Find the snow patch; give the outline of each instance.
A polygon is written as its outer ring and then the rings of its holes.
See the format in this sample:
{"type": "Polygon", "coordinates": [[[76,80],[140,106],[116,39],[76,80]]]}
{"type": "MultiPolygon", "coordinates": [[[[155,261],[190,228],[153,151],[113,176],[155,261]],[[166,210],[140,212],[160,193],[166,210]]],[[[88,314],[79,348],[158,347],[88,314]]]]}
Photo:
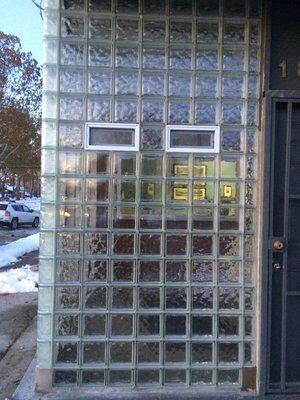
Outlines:
{"type": "Polygon", "coordinates": [[[24,238],[22,238],[6,245],[0,246],[0,268],[9,264],[16,262],[18,258],[25,254],[39,249],[39,233],[38,233],[24,238]]]}
{"type": "Polygon", "coordinates": [[[37,291],[36,283],[38,283],[38,272],[31,271],[29,264],[24,266],[17,269],[11,269],[4,272],[0,272],[0,294],[8,293],[31,292],[37,291]]]}
{"type": "Polygon", "coordinates": [[[31,209],[38,212],[40,211],[40,198],[33,197],[31,198],[26,198],[18,200],[16,200],[16,203],[21,203],[26,205],[31,209]]]}

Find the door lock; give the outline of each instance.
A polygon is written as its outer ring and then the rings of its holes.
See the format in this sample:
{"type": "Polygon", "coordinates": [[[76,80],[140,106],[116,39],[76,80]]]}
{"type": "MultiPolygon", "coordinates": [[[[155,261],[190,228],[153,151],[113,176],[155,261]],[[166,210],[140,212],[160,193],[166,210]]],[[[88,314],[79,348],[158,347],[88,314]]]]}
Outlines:
{"type": "Polygon", "coordinates": [[[283,269],[282,268],[281,264],[279,263],[273,263],[273,269],[276,271],[283,269]]]}
{"type": "Polygon", "coordinates": [[[278,240],[276,240],[275,242],[274,240],[273,246],[274,250],[282,250],[284,247],[284,243],[282,241],[278,240]]]}

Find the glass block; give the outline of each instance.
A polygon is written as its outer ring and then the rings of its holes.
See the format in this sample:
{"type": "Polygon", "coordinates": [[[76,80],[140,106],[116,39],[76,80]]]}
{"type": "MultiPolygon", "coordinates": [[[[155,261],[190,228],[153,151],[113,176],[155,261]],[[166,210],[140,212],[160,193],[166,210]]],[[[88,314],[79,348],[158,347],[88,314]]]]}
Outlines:
{"type": "Polygon", "coordinates": [[[186,329],[187,331],[186,322],[186,316],[184,315],[166,315],[165,318],[165,334],[168,335],[186,335],[186,329]]]}
{"type": "Polygon", "coordinates": [[[118,18],[117,20],[116,27],[116,36],[117,40],[129,40],[136,41],[138,40],[139,24],[138,20],[134,20],[122,19],[118,18]]]}
{"type": "Polygon", "coordinates": [[[227,17],[235,17],[237,18],[242,17],[240,18],[245,17],[245,2],[242,0],[225,0],[224,3],[224,16],[227,17]]]}
{"type": "Polygon", "coordinates": [[[218,278],[219,282],[227,282],[234,283],[239,282],[239,262],[233,261],[219,261],[218,266],[218,278]]]}
{"type": "Polygon", "coordinates": [[[210,177],[214,178],[215,176],[215,160],[214,156],[195,156],[194,159],[194,163],[193,174],[195,178],[202,177],[210,177]]]}
{"type": "Polygon", "coordinates": [[[161,100],[143,100],[142,103],[142,118],[143,122],[163,122],[164,120],[164,102],[161,100]]]}
{"type": "Polygon", "coordinates": [[[219,316],[218,327],[219,331],[219,335],[231,336],[238,335],[239,333],[239,317],[233,316],[219,316]]]}
{"type": "Polygon", "coordinates": [[[118,201],[122,201],[131,202],[135,201],[136,191],[136,182],[134,181],[127,181],[123,180],[122,182],[118,180],[114,181],[114,190],[115,200],[118,201]]]}
{"type": "Polygon", "coordinates": [[[245,342],[244,345],[244,359],[245,363],[251,363],[251,365],[254,361],[253,356],[253,346],[251,342],[245,342]]]}
{"type": "Polygon", "coordinates": [[[190,117],[190,102],[182,101],[183,102],[170,101],[169,104],[169,122],[172,123],[189,123],[190,117]]]}
{"type": "Polygon", "coordinates": [[[86,153],[86,173],[89,174],[105,174],[105,175],[109,173],[109,160],[110,162],[109,154],[105,153],[97,152],[90,152],[90,151],[86,153]]]}
{"type": "Polygon", "coordinates": [[[166,8],[165,4],[165,0],[153,0],[150,2],[146,0],[143,0],[143,7],[144,13],[149,14],[156,14],[160,15],[165,14],[165,10],[166,8]]]}
{"type": "Polygon", "coordinates": [[[148,234],[143,234],[145,235],[140,235],[140,254],[145,255],[160,255],[161,251],[161,237],[160,235],[148,234]]]}
{"type": "Polygon", "coordinates": [[[78,315],[57,315],[55,319],[55,335],[58,336],[77,336],[78,334],[78,326],[79,320],[78,315]]]}
{"type": "Polygon", "coordinates": [[[185,96],[189,97],[191,94],[191,76],[189,75],[170,75],[169,78],[169,95],[181,96],[185,96]]]}
{"type": "Polygon", "coordinates": [[[145,95],[152,95],[163,96],[164,92],[164,79],[165,79],[163,74],[154,74],[149,72],[144,72],[142,76],[142,94],[145,95]]]}
{"type": "Polygon", "coordinates": [[[240,188],[237,182],[231,181],[226,182],[222,181],[219,186],[220,192],[220,202],[224,204],[238,204],[239,202],[240,192],[240,188]]]}
{"type": "Polygon", "coordinates": [[[185,282],[187,279],[187,265],[185,261],[166,261],[165,268],[165,276],[166,282],[185,282]]]}
{"type": "Polygon", "coordinates": [[[229,235],[225,236],[220,236],[219,239],[219,254],[222,256],[238,256],[240,251],[239,237],[237,236],[232,235],[229,235]]]}
{"type": "Polygon", "coordinates": [[[239,353],[238,350],[238,343],[220,343],[218,344],[219,362],[228,363],[238,362],[239,353]]]}
{"type": "Polygon", "coordinates": [[[84,37],[84,20],[83,18],[69,17],[63,17],[61,20],[61,36],[64,37],[84,37]]]}
{"type": "Polygon", "coordinates": [[[190,42],[192,39],[192,23],[188,22],[181,22],[177,20],[171,20],[170,23],[170,41],[173,41],[179,43],[181,42],[184,43],[190,42]]]}
{"type": "Polygon", "coordinates": [[[219,16],[219,0],[209,0],[211,1],[203,0],[198,0],[197,3],[197,14],[198,16],[209,17],[215,17],[219,16]]]}
{"type": "Polygon", "coordinates": [[[118,154],[118,153],[114,155],[114,174],[117,175],[126,176],[131,175],[136,176],[136,156],[127,154],[128,155],[122,154],[118,154]]]}
{"type": "Polygon", "coordinates": [[[188,208],[182,207],[168,207],[166,210],[166,217],[165,215],[166,221],[166,228],[169,229],[182,229],[186,230],[188,225],[188,208]]]}
{"type": "Polygon", "coordinates": [[[127,308],[132,309],[133,305],[133,288],[131,287],[113,287],[112,300],[112,307],[116,309],[123,308],[127,308]]]}
{"type": "Polygon", "coordinates": [[[255,195],[256,195],[255,188],[255,184],[251,182],[246,182],[245,189],[245,204],[249,206],[253,206],[254,205],[255,195]]]}
{"type": "Polygon", "coordinates": [[[181,16],[186,15],[188,16],[192,14],[192,0],[184,1],[184,2],[181,0],[171,0],[170,5],[170,14],[173,15],[179,15],[181,16]]]}
{"type": "Polygon", "coordinates": [[[111,0],[90,0],[88,1],[89,9],[90,11],[101,12],[110,12],[111,10],[111,0]]]}
{"type": "Polygon", "coordinates": [[[132,373],[131,370],[110,370],[109,375],[109,384],[115,386],[119,386],[130,385],[131,383],[131,377],[132,373]]]}
{"type": "Polygon", "coordinates": [[[249,101],[248,103],[247,114],[247,124],[250,125],[257,125],[258,121],[258,106],[257,102],[253,102],[249,101]]]}
{"type": "Polygon", "coordinates": [[[118,46],[116,49],[116,66],[119,67],[137,68],[139,60],[138,59],[138,48],[122,47],[118,46]]]}
{"type": "Polygon", "coordinates": [[[257,98],[259,94],[259,77],[256,75],[249,75],[248,78],[248,95],[249,97],[253,97],[257,98]]]}
{"type": "Polygon", "coordinates": [[[143,31],[143,40],[145,41],[158,42],[162,42],[164,41],[166,36],[166,32],[165,21],[161,21],[153,20],[154,21],[148,20],[144,20],[143,31]]]}
{"type": "Polygon", "coordinates": [[[245,262],[244,265],[244,283],[253,284],[254,275],[255,273],[254,264],[251,262],[245,262]]]}
{"type": "Polygon", "coordinates": [[[110,343],[110,362],[113,363],[128,363],[132,362],[132,343],[130,342],[114,342],[110,343]]]}
{"type": "Polygon", "coordinates": [[[244,253],[245,257],[249,258],[253,258],[255,254],[254,245],[254,236],[252,235],[245,235],[244,240],[244,253]]]}
{"type": "Polygon", "coordinates": [[[55,344],[56,358],[56,363],[77,363],[78,359],[77,343],[72,343],[64,342],[62,343],[57,343],[55,344]]]}
{"type": "Polygon", "coordinates": [[[112,51],[110,46],[100,45],[102,46],[93,44],[89,46],[89,51],[88,64],[89,66],[110,67],[112,64],[112,51]]]}
{"type": "Polygon", "coordinates": [[[60,72],[60,91],[63,92],[71,92],[76,93],[85,91],[84,90],[84,77],[83,70],[79,70],[61,69],[60,72]]]}
{"type": "Polygon", "coordinates": [[[245,288],[244,291],[244,306],[245,310],[253,310],[254,306],[254,300],[255,302],[254,295],[254,288],[245,288]]]}
{"type": "Polygon", "coordinates": [[[228,288],[220,287],[219,290],[219,308],[222,309],[229,309],[227,310],[234,309],[239,309],[239,299],[240,295],[239,290],[238,288],[228,288]]]}
{"type": "Polygon", "coordinates": [[[217,76],[211,75],[198,75],[196,79],[196,94],[197,96],[206,97],[216,97],[217,95],[217,76]]]}
{"type": "Polygon", "coordinates": [[[124,206],[118,206],[113,209],[113,227],[119,229],[134,229],[135,227],[135,209],[134,207],[124,206]]]}
{"type": "Polygon", "coordinates": [[[165,49],[163,48],[151,48],[143,47],[143,66],[144,68],[155,69],[161,69],[165,68],[165,62],[166,58],[165,49]]]}
{"type": "Polygon", "coordinates": [[[217,49],[198,49],[196,55],[196,65],[197,69],[202,70],[217,70],[218,68],[218,53],[217,49]]]}
{"type": "Polygon", "coordinates": [[[111,73],[107,72],[96,72],[94,71],[89,73],[88,78],[88,91],[89,93],[100,94],[111,94],[111,73]]]}
{"type": "Polygon", "coordinates": [[[212,208],[204,207],[193,207],[193,221],[192,226],[194,230],[212,230],[214,226],[214,211],[212,208]]]}
{"type": "Polygon", "coordinates": [[[176,363],[185,362],[186,360],[186,343],[178,342],[166,342],[165,345],[165,362],[168,363],[176,363]]]}
{"type": "Polygon", "coordinates": [[[49,284],[53,285],[55,279],[54,275],[56,274],[54,273],[55,267],[55,263],[54,259],[46,259],[42,258],[44,259],[39,260],[39,284],[49,284]]]}
{"type": "Polygon", "coordinates": [[[84,263],[84,280],[89,281],[106,281],[107,277],[107,261],[105,260],[85,260],[84,263]]]}
{"type": "Polygon", "coordinates": [[[213,323],[212,318],[211,316],[193,315],[192,318],[192,335],[197,336],[209,336],[213,334],[213,323]]]}
{"type": "Polygon", "coordinates": [[[187,236],[185,235],[167,235],[166,240],[166,253],[169,255],[186,255],[187,253],[187,236]]]}
{"type": "Polygon", "coordinates": [[[124,314],[115,314],[111,316],[111,335],[114,336],[131,336],[133,333],[133,317],[132,315],[124,314]]]}
{"type": "Polygon", "coordinates": [[[244,318],[244,332],[245,336],[252,336],[253,334],[253,318],[248,316],[244,318]]]}
{"type": "Polygon", "coordinates": [[[59,225],[60,227],[69,228],[80,228],[82,224],[82,214],[81,207],[79,206],[62,206],[58,208],[59,218],[59,225]]]}
{"type": "Polygon", "coordinates": [[[55,292],[56,300],[56,307],[59,309],[78,309],[79,307],[79,299],[80,291],[79,287],[57,287],[55,292]]]}
{"type": "Polygon", "coordinates": [[[116,9],[117,13],[138,13],[139,9],[139,0],[117,0],[117,5],[116,9]]]}
{"type": "Polygon", "coordinates": [[[129,255],[134,253],[134,235],[128,234],[115,234],[113,238],[113,250],[114,254],[118,254],[129,255]]]}
{"type": "Polygon", "coordinates": [[[49,93],[45,93],[43,96],[42,105],[42,114],[43,118],[48,118],[53,119],[57,118],[57,97],[53,94],[49,93]]]}
{"type": "Polygon", "coordinates": [[[223,103],[222,111],[223,115],[223,122],[229,124],[241,124],[242,122],[243,103],[223,103]]]}
{"type": "Polygon", "coordinates": [[[85,336],[101,336],[105,335],[106,323],[106,317],[105,315],[97,314],[85,314],[83,318],[84,318],[84,327],[83,331],[85,336]]]}
{"type": "Polygon", "coordinates": [[[222,140],[222,149],[228,151],[240,151],[241,149],[241,134],[240,130],[226,129],[224,127],[223,131],[222,140]]]}
{"type": "MultiPolygon", "coordinates": [[[[51,340],[52,338],[52,330],[53,322],[52,317],[51,315],[43,314],[38,314],[37,319],[37,333],[40,340],[51,340]]],[[[76,330],[74,334],[75,336],[76,334],[76,330]]]]}
{"type": "Polygon", "coordinates": [[[239,71],[243,71],[244,69],[244,59],[245,55],[243,50],[224,49],[223,52],[223,69],[226,70],[239,71]]]}
{"type": "Polygon", "coordinates": [[[110,120],[110,100],[106,99],[89,97],[91,98],[88,99],[87,106],[88,119],[89,121],[102,122],[109,122],[110,120]]]}
{"type": "Polygon", "coordinates": [[[136,72],[117,71],[115,77],[115,82],[116,94],[129,95],[137,95],[137,91],[138,75],[136,72]]]}
{"type": "Polygon", "coordinates": [[[84,307],[87,308],[105,308],[106,306],[106,287],[97,287],[92,286],[90,287],[86,287],[84,290],[84,307]]]}
{"type": "Polygon", "coordinates": [[[66,43],[62,42],[61,44],[60,51],[60,63],[63,65],[82,66],[84,63],[84,45],[79,43],[66,43]]]}
{"type": "Polygon", "coordinates": [[[196,105],[196,114],[195,118],[197,123],[206,123],[215,124],[216,120],[216,104],[215,102],[211,103],[198,102],[196,105]]]}
{"type": "Polygon", "coordinates": [[[243,76],[238,76],[236,73],[234,76],[225,75],[222,79],[222,93],[223,97],[243,97],[243,92],[244,88],[243,81],[243,76]]]}
{"type": "Polygon", "coordinates": [[[241,168],[240,163],[240,159],[239,157],[231,156],[222,156],[220,166],[220,174],[221,178],[239,178],[240,176],[240,170],[241,168]]]}
{"type": "Polygon", "coordinates": [[[43,69],[43,89],[49,91],[57,91],[57,68],[55,67],[45,66],[43,69]]]}
{"type": "Polygon", "coordinates": [[[140,197],[142,202],[161,202],[162,200],[162,183],[161,181],[147,180],[142,180],[141,183],[141,193],[140,197]]]}
{"type": "Polygon", "coordinates": [[[98,370],[86,370],[82,371],[82,384],[85,385],[103,385],[104,383],[104,371],[98,370]]]}
{"type": "Polygon", "coordinates": [[[213,22],[209,23],[208,23],[200,21],[197,24],[197,42],[200,43],[205,43],[209,44],[218,43],[219,29],[218,23],[213,22]]]}
{"type": "Polygon", "coordinates": [[[41,196],[44,202],[52,202],[55,200],[55,196],[56,180],[54,177],[42,177],[41,180],[42,184],[41,185],[41,196]]]}
{"type": "Polygon", "coordinates": [[[185,309],[187,305],[187,297],[186,288],[178,287],[167,287],[165,290],[165,299],[166,309],[185,309]]]}
{"type": "Polygon", "coordinates": [[[163,128],[158,127],[144,127],[142,128],[141,137],[141,148],[145,150],[149,150],[162,149],[163,143],[163,128]]]}
{"type": "Polygon", "coordinates": [[[84,7],[84,0],[63,0],[61,3],[61,8],[66,10],[70,10],[83,11],[84,7]]]}
{"type": "Polygon", "coordinates": [[[83,118],[83,99],[80,97],[61,97],[60,100],[60,117],[61,119],[70,120],[82,120],[83,118]]]}
{"type": "Polygon", "coordinates": [[[107,19],[101,18],[102,19],[96,18],[90,18],[89,25],[89,37],[93,39],[110,40],[111,38],[111,19],[107,19]]]}
{"type": "Polygon", "coordinates": [[[186,381],[186,370],[184,369],[173,369],[169,370],[167,369],[165,370],[164,379],[165,383],[168,384],[178,385],[183,384],[185,385],[186,381]]]}
{"type": "Polygon", "coordinates": [[[201,370],[193,369],[191,371],[191,385],[194,386],[211,385],[212,383],[213,375],[213,371],[211,370],[207,370],[199,369],[201,370]]]}
{"type": "Polygon", "coordinates": [[[153,287],[142,287],[144,288],[139,288],[139,308],[144,309],[155,309],[160,307],[160,288],[153,287]]]}
{"type": "Polygon", "coordinates": [[[182,70],[186,69],[187,70],[191,69],[191,64],[192,58],[191,49],[189,48],[179,48],[181,49],[175,48],[170,48],[169,52],[170,68],[171,69],[175,69],[182,70]]]}
{"type": "Polygon", "coordinates": [[[191,348],[192,359],[192,363],[200,364],[201,363],[211,363],[212,361],[212,344],[210,343],[201,343],[193,342],[191,348]]]}
{"type": "Polygon", "coordinates": [[[251,72],[258,71],[259,71],[260,63],[260,54],[257,48],[255,47],[250,47],[249,52],[249,69],[251,72]]]}
{"type": "Polygon", "coordinates": [[[92,228],[96,229],[101,228],[107,228],[108,226],[108,207],[96,206],[90,205],[85,208],[84,216],[85,218],[85,226],[88,228],[92,228]]]}
{"type": "Polygon", "coordinates": [[[209,287],[193,287],[192,290],[192,305],[193,309],[212,309],[213,307],[213,289],[209,287]]]}
{"type": "Polygon", "coordinates": [[[54,122],[44,122],[46,121],[42,122],[42,138],[41,136],[42,142],[42,147],[52,147],[56,146],[56,140],[57,128],[57,124],[54,122]]]}
{"type": "Polygon", "coordinates": [[[57,263],[56,270],[56,281],[59,282],[75,282],[80,280],[80,267],[81,263],[80,260],[72,259],[65,259],[61,260],[60,259],[57,263]]]}
{"type": "Polygon", "coordinates": [[[210,261],[204,261],[198,260],[200,261],[194,261],[192,265],[191,278],[193,282],[212,282],[213,278],[213,263],[210,261]]]}
{"type": "Polygon", "coordinates": [[[78,179],[68,178],[64,178],[66,179],[59,179],[58,182],[58,191],[59,201],[64,202],[70,201],[75,202],[81,201],[82,189],[82,180],[78,179]]]}
{"type": "Polygon", "coordinates": [[[45,9],[45,10],[52,9],[58,9],[59,7],[59,0],[45,0],[43,5],[45,9]]]}
{"type": "Polygon", "coordinates": [[[113,261],[113,279],[114,281],[125,282],[129,282],[133,280],[134,265],[134,261],[113,261]]]}
{"type": "Polygon", "coordinates": [[[41,312],[45,312],[49,313],[52,312],[53,296],[53,288],[51,287],[40,286],[39,289],[38,300],[38,311],[41,312]]]}
{"type": "Polygon", "coordinates": [[[109,181],[104,179],[100,180],[101,179],[87,179],[86,182],[86,201],[88,202],[107,201],[108,199],[109,181]]]}
{"type": "Polygon", "coordinates": [[[198,256],[207,255],[212,255],[213,251],[213,236],[199,235],[194,235],[193,238],[192,243],[192,247],[193,255],[200,255],[198,256]]]}
{"type": "Polygon", "coordinates": [[[107,254],[108,249],[107,248],[107,236],[106,234],[98,233],[90,233],[86,232],[84,236],[84,250],[86,255],[99,254],[107,254]]]}
{"type": "Polygon", "coordinates": [[[44,47],[43,56],[43,62],[46,63],[53,64],[57,64],[58,48],[58,40],[56,39],[44,38],[43,43],[43,49],[44,47]]]}
{"type": "Polygon", "coordinates": [[[159,361],[159,343],[155,342],[142,342],[138,343],[138,362],[141,363],[158,363],[159,361]]]}
{"type": "Polygon", "coordinates": [[[66,385],[75,385],[77,380],[77,371],[75,370],[58,370],[54,371],[54,381],[55,385],[59,386],[61,385],[65,386],[66,385]]]}
{"type": "Polygon", "coordinates": [[[80,233],[66,232],[61,232],[57,233],[57,244],[58,250],[57,250],[59,255],[79,255],[80,253],[80,233]]]}
{"type": "Polygon", "coordinates": [[[224,26],[224,42],[227,43],[243,43],[245,40],[245,24],[239,23],[225,23],[224,26]]]}
{"type": "Polygon", "coordinates": [[[115,112],[116,116],[115,117],[117,122],[128,122],[133,123],[137,121],[137,101],[135,100],[117,100],[115,103],[115,112]]]}
{"type": "Polygon", "coordinates": [[[139,335],[158,335],[160,330],[160,322],[159,315],[154,315],[147,314],[143,315],[139,315],[138,320],[138,329],[139,335]]]}
{"type": "Polygon", "coordinates": [[[62,174],[80,174],[83,172],[82,167],[82,154],[78,152],[73,152],[67,151],[69,152],[60,151],[59,154],[59,172],[62,174]]]}
{"type": "Polygon", "coordinates": [[[59,126],[59,146],[64,147],[82,147],[83,139],[83,126],[78,124],[68,124],[60,123],[59,126]]]}
{"type": "Polygon", "coordinates": [[[154,385],[159,384],[160,379],[160,375],[159,370],[155,370],[151,369],[151,370],[144,369],[142,370],[138,370],[137,379],[138,384],[141,385],[154,385]]]}
{"type": "Polygon", "coordinates": [[[160,279],[160,262],[158,261],[140,261],[139,268],[139,281],[142,282],[158,282],[160,279]]]}

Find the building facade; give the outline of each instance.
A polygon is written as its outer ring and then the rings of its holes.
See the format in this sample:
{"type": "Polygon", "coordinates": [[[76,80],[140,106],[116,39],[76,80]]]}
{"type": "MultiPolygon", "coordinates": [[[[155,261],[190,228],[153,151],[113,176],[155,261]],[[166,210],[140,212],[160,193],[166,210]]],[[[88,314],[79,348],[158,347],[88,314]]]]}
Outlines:
{"type": "Polygon", "coordinates": [[[45,5],[44,38],[44,73],[41,235],[37,368],[38,390],[55,387],[103,387],[198,389],[200,395],[204,390],[251,391],[257,394],[295,391],[300,380],[300,368],[292,358],[300,352],[297,340],[300,326],[287,330],[289,319],[299,313],[297,277],[297,172],[297,79],[300,62],[296,59],[293,26],[297,26],[298,6],[288,0],[286,19],[280,3],[248,0],[46,0],[45,5]]]}

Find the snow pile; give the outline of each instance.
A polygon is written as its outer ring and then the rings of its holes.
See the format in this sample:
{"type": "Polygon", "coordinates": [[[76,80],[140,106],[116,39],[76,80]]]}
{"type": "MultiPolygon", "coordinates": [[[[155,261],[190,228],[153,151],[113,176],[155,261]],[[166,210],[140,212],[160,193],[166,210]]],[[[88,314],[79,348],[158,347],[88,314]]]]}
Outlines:
{"type": "Polygon", "coordinates": [[[25,254],[39,249],[39,233],[22,238],[6,245],[0,246],[0,268],[9,264],[17,261],[17,258],[22,256],[25,254]]]}
{"type": "Polygon", "coordinates": [[[0,294],[7,293],[29,292],[38,291],[37,287],[35,286],[38,281],[38,272],[33,272],[28,264],[22,267],[17,269],[11,269],[4,272],[0,272],[0,294]]]}

